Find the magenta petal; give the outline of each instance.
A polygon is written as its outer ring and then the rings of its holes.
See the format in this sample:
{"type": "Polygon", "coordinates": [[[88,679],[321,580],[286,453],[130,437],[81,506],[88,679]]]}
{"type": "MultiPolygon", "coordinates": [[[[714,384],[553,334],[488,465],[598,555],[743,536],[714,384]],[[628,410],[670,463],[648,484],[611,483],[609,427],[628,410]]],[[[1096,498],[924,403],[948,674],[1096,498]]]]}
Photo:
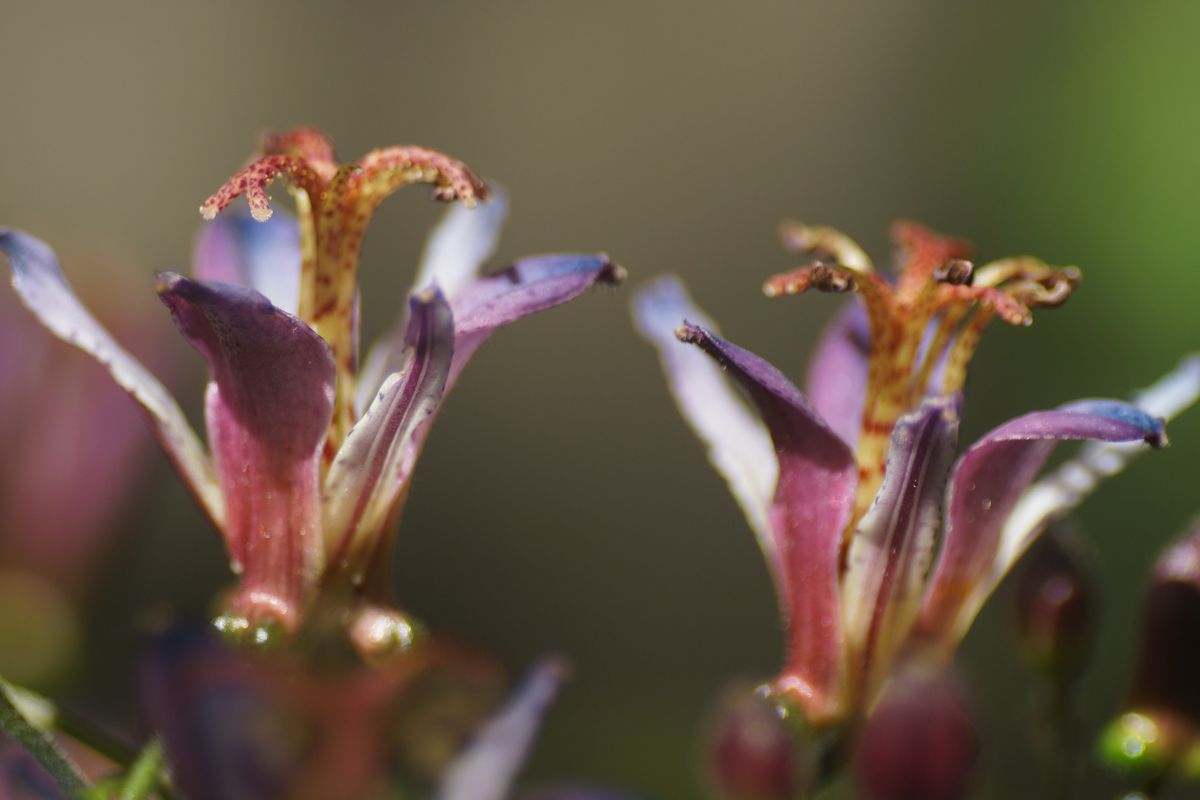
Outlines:
{"type": "Polygon", "coordinates": [[[806,392],[813,406],[833,430],[853,448],[860,433],[868,374],[869,324],[862,302],[853,297],[825,328],[811,356],[806,381],[806,392]]]}
{"type": "Polygon", "coordinates": [[[776,583],[780,584],[781,563],[768,517],[779,475],[773,444],[769,433],[759,417],[746,403],[742,394],[728,379],[724,370],[704,354],[677,341],[675,331],[685,320],[713,331],[715,327],[703,312],[696,307],[678,277],[665,276],[641,288],[634,297],[633,311],[638,331],[657,349],[670,390],[685,420],[705,445],[710,462],[725,480],[755,533],[776,583]]]}
{"type": "Polygon", "coordinates": [[[358,570],[376,542],[409,479],[423,436],[419,435],[441,402],[454,352],[454,323],[449,307],[439,291],[427,290],[411,297],[403,367],[386,380],[363,418],[353,427],[330,468],[323,487],[324,533],[329,563],[358,570]]]}
{"type": "Polygon", "coordinates": [[[193,269],[196,279],[234,284],[254,289],[266,296],[275,307],[294,315],[298,306],[301,257],[299,228],[294,218],[284,213],[277,213],[264,223],[254,220],[247,211],[222,215],[202,228],[193,252],[193,269]]]}
{"type": "Polygon", "coordinates": [[[922,635],[950,645],[962,636],[1001,574],[995,574],[998,565],[1004,570],[1012,561],[1000,558],[1002,532],[1011,513],[1059,441],[1090,439],[1108,442],[1146,442],[1156,446],[1163,441],[1163,422],[1132,405],[1115,401],[1084,401],[1048,411],[1036,412],[1011,420],[988,433],[967,451],[956,466],[947,495],[946,536],[922,608],[919,625],[922,635]]]}
{"type": "Polygon", "coordinates": [[[96,358],[109,372],[115,382],[141,404],[150,417],[156,437],[191,491],[214,522],[220,526],[224,516],[222,498],[207,454],[170,393],[97,322],[78,300],[60,270],[54,252],[42,241],[16,230],[0,228],[0,250],[8,256],[13,272],[13,286],[23,302],[54,335],[96,358]]]}
{"type": "Polygon", "coordinates": [[[331,417],[335,377],[333,359],[328,345],[306,324],[274,307],[264,296],[252,290],[223,284],[207,284],[170,274],[160,276],[159,292],[183,334],[208,362],[212,379],[205,401],[210,443],[227,509],[224,533],[235,571],[241,571],[241,591],[234,610],[252,619],[272,619],[290,629],[296,625],[323,565],[319,492],[320,455],[331,417]]]}
{"type": "Polygon", "coordinates": [[[697,345],[721,365],[745,389],[771,432],[781,472],[769,516],[782,564],[780,594],[784,598],[789,635],[789,657],[778,688],[802,705],[810,722],[819,725],[836,716],[842,701],[843,633],[840,616],[838,563],[843,531],[851,515],[858,471],[850,448],[828,427],[795,386],[771,364],[697,326],[684,325],[678,334],[682,340],[697,345]]]}
{"type": "Polygon", "coordinates": [[[882,486],[853,536],[842,591],[846,635],[855,669],[862,669],[861,684],[869,703],[916,618],[941,521],[941,505],[957,442],[961,397],[926,399],[916,411],[901,418],[893,429],[882,486]]]}
{"type": "Polygon", "coordinates": [[[535,666],[532,672],[499,712],[488,720],[467,747],[450,765],[436,795],[437,800],[502,800],[509,795],[511,785],[522,765],[540,726],[542,718],[555,698],[565,672],[563,664],[556,659],[548,659],[535,666]]]}

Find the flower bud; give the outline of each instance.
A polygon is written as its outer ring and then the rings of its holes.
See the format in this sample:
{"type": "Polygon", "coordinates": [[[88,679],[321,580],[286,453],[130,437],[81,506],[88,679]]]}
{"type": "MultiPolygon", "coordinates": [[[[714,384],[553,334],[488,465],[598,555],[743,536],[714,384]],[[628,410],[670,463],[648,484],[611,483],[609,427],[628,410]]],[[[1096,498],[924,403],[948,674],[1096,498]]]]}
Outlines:
{"type": "Polygon", "coordinates": [[[976,733],[968,714],[964,689],[950,676],[902,675],[895,678],[864,725],[856,748],[854,768],[861,797],[865,800],[953,800],[967,796],[978,745],[976,733]]]}
{"type": "Polygon", "coordinates": [[[775,707],[749,684],[739,683],[728,688],[718,702],[710,728],[706,754],[709,778],[717,796],[725,800],[790,800],[799,796],[809,782],[811,768],[790,729],[777,713],[775,707]]]}
{"type": "Polygon", "coordinates": [[[1016,606],[1018,631],[1028,660],[1052,682],[1064,684],[1075,678],[1084,666],[1092,639],[1093,593],[1077,541],[1058,529],[1045,533],[1022,560],[1016,584],[1016,606]]]}
{"type": "Polygon", "coordinates": [[[1169,770],[1197,773],[1200,762],[1196,757],[1200,727],[1200,543],[1200,524],[1163,552],[1154,569],[1151,587],[1143,607],[1140,649],[1125,713],[1107,728],[1100,741],[1100,756],[1113,767],[1148,778],[1169,770]]]}

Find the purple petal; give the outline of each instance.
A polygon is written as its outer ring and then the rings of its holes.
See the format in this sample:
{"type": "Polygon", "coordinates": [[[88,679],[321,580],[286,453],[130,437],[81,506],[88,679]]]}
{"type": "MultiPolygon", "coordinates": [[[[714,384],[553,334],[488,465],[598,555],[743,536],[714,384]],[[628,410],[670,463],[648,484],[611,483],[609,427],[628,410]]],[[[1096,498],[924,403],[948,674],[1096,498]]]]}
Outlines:
{"type": "Polygon", "coordinates": [[[114,381],[138,401],[150,416],[156,437],[187,485],[211,519],[220,527],[224,518],[223,502],[212,466],[204,449],[171,395],[141,364],[122,348],[79,302],[61,272],[53,251],[38,239],[15,230],[0,227],[0,249],[8,256],[13,272],[12,283],[22,301],[54,335],[91,355],[107,368],[114,381]]]}
{"type": "Polygon", "coordinates": [[[327,554],[332,566],[361,570],[363,559],[370,555],[410,477],[423,437],[417,435],[440,405],[454,352],[454,322],[448,305],[439,291],[433,288],[411,297],[404,366],[386,380],[364,417],[352,429],[329,470],[323,486],[324,532],[327,554]]]}
{"type": "MultiPolygon", "coordinates": [[[[450,299],[456,333],[454,361],[447,384],[452,387],[462,369],[478,347],[497,329],[526,316],[555,307],[576,298],[597,283],[618,284],[624,279],[624,270],[603,255],[582,255],[575,254],[528,257],[497,273],[471,282],[450,299]]],[[[360,405],[364,405],[377,381],[401,368],[401,349],[393,344],[381,343],[374,348],[360,376],[357,398],[360,405]]]]}
{"type": "Polygon", "coordinates": [[[269,618],[293,629],[323,564],[319,494],[320,455],[333,409],[334,365],[329,346],[303,322],[275,308],[262,294],[241,287],[197,282],[174,274],[160,275],[159,293],[183,334],[208,362],[212,378],[206,398],[206,415],[210,441],[227,510],[224,532],[235,572],[241,572],[242,591],[235,603],[236,610],[252,619],[269,618]]]}
{"type": "Polygon", "coordinates": [[[922,634],[949,648],[963,636],[981,605],[1009,565],[1001,557],[1002,534],[1009,517],[1058,442],[1066,440],[1093,439],[1108,442],[1146,442],[1157,445],[1163,441],[1163,422],[1132,405],[1115,401],[1084,401],[1048,411],[1036,412],[1012,420],[989,433],[967,451],[956,466],[947,497],[947,532],[922,608],[919,626],[922,634]]]}
{"type": "Polygon", "coordinates": [[[491,183],[492,194],[489,200],[472,208],[461,204],[452,204],[427,240],[414,286],[419,289],[436,286],[448,297],[453,297],[476,277],[481,267],[495,251],[502,226],[508,212],[508,197],[491,183]]]}
{"type": "Polygon", "coordinates": [[[194,249],[193,270],[199,280],[234,284],[257,290],[268,298],[277,308],[294,315],[298,307],[301,258],[299,229],[295,219],[284,213],[275,214],[265,222],[258,222],[244,211],[222,215],[202,228],[194,249]]]}
{"type": "MultiPolygon", "coordinates": [[[[508,198],[503,192],[493,185],[491,199],[474,207],[452,203],[427,239],[414,287],[418,290],[435,287],[448,297],[455,295],[476,278],[482,265],[494,252],[508,208],[508,198]]],[[[404,362],[403,345],[408,319],[403,317],[393,328],[372,345],[358,375],[355,399],[356,411],[362,415],[387,375],[399,370],[404,362]]]]}
{"type": "Polygon", "coordinates": [[[783,677],[776,687],[802,704],[811,724],[820,726],[840,712],[843,666],[843,638],[838,591],[838,564],[843,531],[850,517],[857,480],[857,466],[848,446],[828,427],[802,395],[776,368],[754,355],[697,326],[685,325],[677,333],[683,341],[698,345],[746,390],[770,431],[776,450],[780,475],[769,517],[780,557],[780,594],[785,600],[790,650],[783,677]]]}
{"type": "Polygon", "coordinates": [[[618,284],[624,279],[624,270],[603,255],[565,254],[527,257],[492,275],[475,280],[450,300],[455,322],[455,357],[449,381],[451,385],[474,352],[495,330],[532,314],[553,308],[576,298],[597,283],[618,284]]]}
{"type": "Polygon", "coordinates": [[[861,301],[854,297],[834,318],[823,332],[811,356],[806,383],[807,394],[816,410],[835,432],[853,448],[859,436],[868,377],[869,324],[861,301]]]}
{"type": "Polygon", "coordinates": [[[780,559],[768,517],[779,475],[778,465],[769,433],[759,417],[748,408],[741,394],[730,382],[722,369],[704,354],[679,342],[675,335],[676,328],[687,321],[715,331],[715,326],[692,302],[678,277],[668,276],[659,279],[641,289],[633,299],[633,312],[639,332],[657,349],[670,389],[685,420],[706,446],[710,462],[725,480],[755,533],[776,583],[780,584],[780,559]]]}
{"type": "Polygon", "coordinates": [[[463,753],[457,756],[448,769],[436,796],[438,800],[501,800],[508,795],[510,787],[525,759],[545,713],[554,699],[565,672],[563,664],[556,659],[549,659],[537,665],[524,683],[497,714],[487,721],[463,753]]]}
{"type": "Polygon", "coordinates": [[[883,483],[873,503],[860,522],[851,543],[842,594],[847,641],[855,669],[863,669],[862,684],[869,703],[917,616],[941,518],[941,505],[957,442],[961,397],[926,399],[916,411],[901,418],[893,429],[883,483]]]}

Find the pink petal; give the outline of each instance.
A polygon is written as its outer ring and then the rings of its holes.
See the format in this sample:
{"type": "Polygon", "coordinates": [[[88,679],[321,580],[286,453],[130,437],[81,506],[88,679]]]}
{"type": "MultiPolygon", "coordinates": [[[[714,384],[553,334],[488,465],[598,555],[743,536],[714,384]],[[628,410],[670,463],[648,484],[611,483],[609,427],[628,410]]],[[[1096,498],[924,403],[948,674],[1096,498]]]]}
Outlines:
{"type": "Polygon", "coordinates": [[[329,346],[306,324],[272,306],[266,298],[253,290],[222,284],[208,284],[169,274],[160,275],[159,292],[183,334],[207,360],[212,378],[206,397],[206,412],[210,441],[227,510],[224,532],[235,572],[241,572],[241,589],[233,610],[253,621],[270,619],[294,630],[323,566],[319,495],[320,458],[333,407],[334,367],[329,346]]]}
{"type": "Polygon", "coordinates": [[[841,714],[843,685],[844,645],[838,587],[842,534],[851,514],[858,470],[849,447],[828,427],[800,392],[772,365],[704,329],[686,324],[678,331],[681,340],[698,345],[748,392],[772,435],[781,473],[769,516],[781,561],[779,593],[785,600],[790,652],[784,672],[775,689],[801,705],[812,725],[821,726],[841,714]]]}

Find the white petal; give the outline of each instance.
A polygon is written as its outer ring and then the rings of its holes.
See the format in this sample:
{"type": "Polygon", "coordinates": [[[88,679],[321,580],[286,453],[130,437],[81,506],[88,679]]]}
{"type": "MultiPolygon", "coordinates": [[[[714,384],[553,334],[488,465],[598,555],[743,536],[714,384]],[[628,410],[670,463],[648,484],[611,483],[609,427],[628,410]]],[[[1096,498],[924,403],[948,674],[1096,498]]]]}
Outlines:
{"type": "Polygon", "coordinates": [[[658,350],[671,391],[686,421],[706,446],[710,462],[725,480],[755,533],[766,560],[774,572],[778,569],[779,557],[768,517],[779,475],[774,446],[765,425],[743,400],[740,393],[714,361],[698,349],[684,344],[675,338],[674,330],[685,321],[716,332],[716,325],[693,304],[679,280],[671,275],[640,289],[634,300],[634,313],[639,330],[658,350]]]}
{"type": "Polygon", "coordinates": [[[503,800],[525,759],[540,726],[542,718],[556,695],[565,671],[560,661],[551,658],[537,665],[525,682],[496,715],[489,719],[464,751],[454,759],[443,778],[436,800],[503,800]]]}
{"type": "Polygon", "coordinates": [[[23,302],[53,334],[94,357],[109,371],[115,382],[137,400],[149,414],[156,436],[188,486],[216,525],[222,527],[224,506],[209,457],[170,393],[97,322],[78,300],[60,270],[54,253],[44,242],[16,230],[0,228],[0,249],[7,253],[13,270],[12,284],[23,302]]]}

